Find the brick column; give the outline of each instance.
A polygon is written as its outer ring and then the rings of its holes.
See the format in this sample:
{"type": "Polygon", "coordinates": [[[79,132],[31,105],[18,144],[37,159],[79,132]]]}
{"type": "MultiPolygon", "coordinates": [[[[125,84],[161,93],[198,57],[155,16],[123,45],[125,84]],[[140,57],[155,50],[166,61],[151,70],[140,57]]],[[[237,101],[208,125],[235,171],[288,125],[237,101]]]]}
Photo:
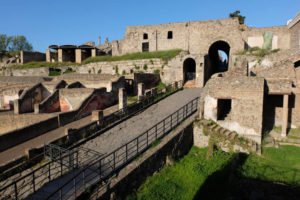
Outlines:
{"type": "Polygon", "coordinates": [[[143,100],[145,93],[145,88],[144,83],[139,83],[138,86],[138,99],[139,101],[143,100]]]}
{"type": "Polygon", "coordinates": [[[75,52],[75,57],[76,63],[81,63],[82,61],[82,54],[81,49],[76,49],[75,52]]]}
{"type": "Polygon", "coordinates": [[[63,62],[63,53],[62,49],[58,49],[58,62],[63,62]]]}
{"type": "Polygon", "coordinates": [[[288,118],[288,100],[289,95],[285,94],[283,97],[283,103],[282,118],[282,130],[281,135],[282,137],[286,137],[287,136],[287,132],[288,118]]]}
{"type": "Polygon", "coordinates": [[[91,57],[96,57],[96,49],[91,49],[91,57]]]}
{"type": "Polygon", "coordinates": [[[119,88],[119,109],[126,109],[127,105],[127,96],[126,92],[124,88],[119,88]]]}
{"type": "Polygon", "coordinates": [[[51,54],[50,49],[47,49],[46,52],[46,62],[51,62],[51,54]]]}

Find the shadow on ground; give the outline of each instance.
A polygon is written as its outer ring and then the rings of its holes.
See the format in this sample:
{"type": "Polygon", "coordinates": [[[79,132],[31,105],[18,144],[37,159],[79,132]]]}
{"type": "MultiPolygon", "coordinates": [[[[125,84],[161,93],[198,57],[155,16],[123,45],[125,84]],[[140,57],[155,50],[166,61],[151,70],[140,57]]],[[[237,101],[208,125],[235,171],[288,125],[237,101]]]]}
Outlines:
{"type": "Polygon", "coordinates": [[[300,186],[292,186],[280,183],[248,178],[241,176],[238,169],[244,164],[248,157],[246,154],[239,153],[225,166],[220,170],[210,175],[198,191],[193,200],[207,199],[212,200],[218,199],[233,200],[300,200],[300,186]]]}

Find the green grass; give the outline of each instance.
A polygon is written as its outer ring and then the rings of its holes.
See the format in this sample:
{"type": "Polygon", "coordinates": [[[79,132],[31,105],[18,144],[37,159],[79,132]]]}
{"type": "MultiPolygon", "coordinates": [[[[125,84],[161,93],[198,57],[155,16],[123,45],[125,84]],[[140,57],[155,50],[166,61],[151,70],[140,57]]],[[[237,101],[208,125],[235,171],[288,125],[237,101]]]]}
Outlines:
{"type": "Polygon", "coordinates": [[[278,149],[274,148],[263,148],[263,155],[261,156],[250,155],[242,167],[240,171],[243,176],[250,178],[258,179],[268,181],[276,181],[285,183],[293,185],[297,185],[300,186],[300,148],[292,146],[282,146],[278,149]]]}
{"type": "Polygon", "coordinates": [[[238,54],[236,55],[250,55],[262,58],[263,57],[270,54],[275,53],[276,53],[281,50],[280,49],[276,49],[272,50],[262,49],[258,47],[253,47],[248,50],[244,50],[236,53],[238,54]]]}
{"type": "Polygon", "coordinates": [[[175,50],[161,51],[147,52],[143,52],[128,54],[121,56],[103,56],[91,57],[82,62],[82,64],[86,64],[94,62],[111,62],[116,61],[133,60],[146,59],[159,58],[167,62],[169,60],[173,58],[178,55],[181,51],[180,49],[173,49],[175,50]]]}
{"type": "MultiPolygon", "coordinates": [[[[134,60],[147,59],[158,58],[163,59],[164,63],[168,63],[168,61],[178,55],[181,51],[180,49],[173,49],[175,50],[161,51],[147,52],[143,52],[128,54],[121,56],[103,56],[91,57],[85,60],[80,64],[68,62],[63,63],[53,62],[55,63],[43,62],[32,62],[22,65],[16,65],[12,67],[15,69],[38,68],[44,67],[55,68],[65,66],[78,65],[82,65],[95,62],[110,62],[117,61],[134,60]]],[[[148,65],[144,65],[143,67],[145,71],[146,70],[148,69],[148,65]]],[[[152,59],[149,64],[153,63],[152,59]]],[[[115,74],[118,74],[117,70],[115,74]]]]}
{"type": "MultiPolygon", "coordinates": [[[[229,193],[228,191],[238,194],[239,191],[234,191],[231,186],[227,186],[229,179],[230,170],[234,155],[217,150],[214,151],[213,157],[207,158],[207,148],[200,149],[193,146],[189,153],[183,158],[176,162],[174,166],[166,166],[158,173],[150,177],[135,191],[127,197],[127,200],[137,199],[142,200],[170,199],[187,200],[193,199],[202,194],[206,194],[211,195],[215,198],[222,199],[229,193]],[[217,188],[217,194],[215,192],[217,188]]],[[[241,161],[234,170],[237,178],[257,179],[265,181],[280,182],[295,186],[300,186],[300,148],[292,146],[282,146],[279,148],[264,148],[262,156],[252,154],[248,156],[244,162],[241,161]]]]}
{"type": "Polygon", "coordinates": [[[203,184],[208,177],[215,172],[222,169],[229,163],[233,156],[229,154],[225,153],[221,151],[216,151],[214,155],[210,160],[206,160],[207,149],[200,149],[193,147],[189,153],[184,158],[180,160],[172,167],[166,166],[158,173],[153,176],[148,178],[144,184],[138,189],[138,191],[127,197],[127,200],[136,199],[150,200],[171,199],[185,200],[189,199],[193,199],[197,192],[199,187],[203,184]]]}
{"type": "Polygon", "coordinates": [[[78,65],[75,63],[67,62],[63,63],[53,62],[55,63],[43,62],[31,62],[27,63],[23,65],[16,65],[11,67],[15,69],[19,69],[36,68],[47,67],[51,68],[55,68],[65,66],[69,66],[73,65],[71,66],[78,65]]]}

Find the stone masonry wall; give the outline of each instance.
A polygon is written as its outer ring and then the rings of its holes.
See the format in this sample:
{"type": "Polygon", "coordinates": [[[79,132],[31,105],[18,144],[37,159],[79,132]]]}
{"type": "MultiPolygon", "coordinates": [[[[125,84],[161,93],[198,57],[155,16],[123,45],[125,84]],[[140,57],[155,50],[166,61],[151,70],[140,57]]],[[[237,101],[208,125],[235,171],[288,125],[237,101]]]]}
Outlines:
{"type": "Polygon", "coordinates": [[[213,78],[208,81],[205,87],[201,96],[201,101],[204,106],[204,119],[211,119],[215,121],[223,127],[254,140],[260,143],[261,141],[263,121],[263,109],[264,87],[264,79],[257,77],[239,77],[235,78],[213,78]],[[231,99],[231,108],[230,112],[224,120],[217,120],[218,106],[218,99],[231,99]]]}
{"type": "Polygon", "coordinates": [[[126,27],[126,32],[124,38],[119,41],[113,43],[112,55],[121,55],[129,53],[138,52],[142,52],[142,43],[149,42],[149,51],[180,49],[188,51],[192,54],[207,54],[210,45],[216,41],[221,40],[228,42],[231,48],[231,52],[235,52],[244,48],[241,31],[239,29],[239,24],[237,19],[227,18],[226,19],[203,21],[184,22],[144,26],[130,26],[126,27]],[[168,40],[168,32],[172,30],[173,38],[168,40]],[[148,34],[148,39],[143,39],[144,33],[148,34]]]}

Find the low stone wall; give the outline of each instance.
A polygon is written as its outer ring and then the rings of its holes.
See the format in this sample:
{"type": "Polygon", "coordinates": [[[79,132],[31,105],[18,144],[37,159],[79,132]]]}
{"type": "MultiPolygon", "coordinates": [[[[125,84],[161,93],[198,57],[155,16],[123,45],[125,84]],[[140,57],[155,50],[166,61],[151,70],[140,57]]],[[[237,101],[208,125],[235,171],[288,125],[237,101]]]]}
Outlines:
{"type": "Polygon", "coordinates": [[[31,139],[56,128],[58,128],[59,124],[58,123],[57,117],[53,117],[48,119],[17,130],[4,134],[0,135],[0,151],[3,151],[7,149],[31,139]]]}
{"type": "Polygon", "coordinates": [[[49,68],[45,67],[40,67],[42,68],[35,68],[19,69],[15,69],[9,68],[4,70],[3,73],[6,76],[48,76],[49,74],[49,68]]]}

